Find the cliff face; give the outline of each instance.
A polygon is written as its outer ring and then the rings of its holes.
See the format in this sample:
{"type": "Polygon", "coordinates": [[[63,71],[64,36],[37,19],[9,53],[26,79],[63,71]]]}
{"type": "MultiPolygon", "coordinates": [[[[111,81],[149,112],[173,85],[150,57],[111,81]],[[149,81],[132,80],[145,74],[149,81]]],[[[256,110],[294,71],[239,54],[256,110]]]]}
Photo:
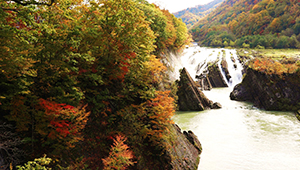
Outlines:
{"type": "Polygon", "coordinates": [[[217,62],[213,64],[208,67],[208,78],[213,88],[214,87],[228,87],[228,84],[227,86],[226,82],[223,77],[221,71],[218,66],[217,62]]]}
{"type": "Polygon", "coordinates": [[[230,98],[233,100],[244,101],[248,101],[253,102],[255,106],[268,110],[276,110],[280,111],[282,110],[295,111],[300,109],[300,73],[299,71],[295,73],[291,74],[287,74],[279,75],[273,74],[271,75],[248,68],[245,76],[241,84],[238,84],[230,94],[230,98]]]}
{"type": "MultiPolygon", "coordinates": [[[[147,162],[143,163],[139,162],[139,164],[133,169],[136,170],[196,170],[199,164],[200,160],[200,155],[202,151],[202,146],[196,135],[193,134],[193,132],[189,131],[188,132],[184,131],[182,132],[178,125],[174,124],[168,127],[169,131],[168,133],[168,137],[159,143],[167,146],[160,156],[152,157],[147,157],[147,162]]],[[[151,152],[153,151],[145,150],[145,152],[151,152]]]]}
{"type": "Polygon", "coordinates": [[[199,90],[194,81],[190,76],[190,75],[185,68],[183,68],[180,74],[180,80],[178,83],[178,95],[179,101],[178,99],[179,110],[184,111],[200,111],[211,108],[220,108],[221,106],[220,104],[216,103],[214,103],[205,96],[204,93],[199,90]]]}
{"type": "Polygon", "coordinates": [[[176,140],[172,143],[173,147],[171,147],[168,151],[168,155],[172,158],[170,162],[171,168],[173,170],[194,170],[198,168],[200,157],[198,156],[202,153],[202,148],[201,144],[196,135],[194,135],[192,131],[188,131],[188,132],[185,131],[181,132],[181,130],[175,123],[170,133],[172,133],[175,137],[176,135],[176,140]]]}

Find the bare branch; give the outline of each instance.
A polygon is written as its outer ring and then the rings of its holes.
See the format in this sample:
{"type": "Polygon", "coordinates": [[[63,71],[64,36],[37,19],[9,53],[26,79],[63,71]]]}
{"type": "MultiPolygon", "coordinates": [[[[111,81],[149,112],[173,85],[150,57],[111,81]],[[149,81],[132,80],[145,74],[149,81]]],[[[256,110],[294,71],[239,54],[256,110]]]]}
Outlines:
{"type": "Polygon", "coordinates": [[[11,164],[14,166],[22,162],[21,158],[24,154],[25,153],[21,150],[20,150],[18,146],[20,146],[22,143],[21,139],[13,132],[13,126],[2,122],[0,122],[0,169],[8,169],[9,165],[11,164]]]}

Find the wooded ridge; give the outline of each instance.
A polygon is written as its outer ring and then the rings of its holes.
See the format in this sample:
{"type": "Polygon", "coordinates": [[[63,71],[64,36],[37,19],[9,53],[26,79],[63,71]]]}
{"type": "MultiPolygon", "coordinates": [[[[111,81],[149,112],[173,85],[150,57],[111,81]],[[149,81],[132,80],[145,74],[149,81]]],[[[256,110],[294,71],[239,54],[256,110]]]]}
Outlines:
{"type": "Polygon", "coordinates": [[[225,47],[230,46],[234,47],[255,48],[300,48],[300,1],[298,0],[225,0],[222,4],[191,28],[191,32],[194,39],[204,46],[221,47],[225,47]]]}

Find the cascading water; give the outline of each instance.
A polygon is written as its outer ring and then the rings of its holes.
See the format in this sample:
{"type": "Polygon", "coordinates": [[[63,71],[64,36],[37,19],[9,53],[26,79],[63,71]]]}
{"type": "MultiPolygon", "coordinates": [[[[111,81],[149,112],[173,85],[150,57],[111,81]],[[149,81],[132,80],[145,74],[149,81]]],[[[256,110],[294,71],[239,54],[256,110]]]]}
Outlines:
{"type": "Polygon", "coordinates": [[[236,50],[227,50],[229,49],[225,50],[226,54],[226,60],[228,64],[228,70],[231,76],[231,78],[228,83],[229,87],[233,87],[242,81],[242,73],[243,67],[240,62],[239,63],[238,57],[236,53],[236,50]]]}
{"type": "Polygon", "coordinates": [[[195,46],[185,50],[181,58],[178,57],[178,64],[172,64],[177,71],[183,67],[187,69],[193,78],[203,71],[208,62],[212,61],[221,60],[224,54],[228,65],[228,71],[232,78],[228,82],[229,88],[214,88],[210,91],[204,91],[205,95],[214,102],[218,102],[222,104],[222,109],[214,110],[207,110],[199,112],[177,112],[173,119],[183,130],[192,130],[199,139],[202,145],[203,149],[198,170],[254,170],[298,170],[300,157],[300,123],[292,112],[278,112],[266,111],[255,108],[251,103],[232,101],[228,98],[233,86],[242,81],[242,66],[238,61],[236,50],[228,49],[222,49],[202,48],[195,46]]]}
{"type": "Polygon", "coordinates": [[[201,47],[194,45],[184,50],[180,57],[173,55],[170,56],[172,62],[171,64],[174,69],[174,71],[171,76],[172,78],[179,79],[179,70],[185,67],[188,71],[193,79],[196,80],[195,76],[202,73],[206,69],[209,62],[218,61],[218,66],[221,71],[223,77],[225,81],[229,87],[233,87],[237,84],[241,82],[242,78],[242,70],[243,68],[238,59],[236,54],[236,50],[230,49],[217,49],[201,47]],[[225,58],[228,64],[228,70],[231,76],[231,80],[227,81],[224,70],[222,69],[221,64],[223,53],[225,56],[225,58]]]}

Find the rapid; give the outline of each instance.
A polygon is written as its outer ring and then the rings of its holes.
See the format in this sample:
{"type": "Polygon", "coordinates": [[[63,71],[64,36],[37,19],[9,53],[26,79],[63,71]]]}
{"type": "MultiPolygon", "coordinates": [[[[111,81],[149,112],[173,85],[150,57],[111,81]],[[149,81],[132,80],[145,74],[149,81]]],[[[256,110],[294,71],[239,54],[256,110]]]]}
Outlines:
{"type": "MultiPolygon", "coordinates": [[[[203,151],[200,157],[200,162],[198,170],[300,170],[299,162],[300,158],[300,123],[292,112],[283,112],[267,111],[255,108],[251,103],[234,101],[230,100],[229,96],[234,86],[242,81],[242,66],[237,62],[235,66],[231,58],[237,59],[236,50],[232,49],[217,49],[200,47],[195,45],[186,49],[181,57],[173,57],[173,66],[177,72],[180,68],[185,67],[193,78],[201,73],[209,61],[214,61],[219,59],[224,56],[228,64],[228,70],[231,76],[230,80],[226,82],[229,87],[225,88],[214,88],[210,91],[203,91],[206,96],[212,101],[221,103],[223,109],[215,110],[208,110],[196,112],[177,112],[173,118],[174,122],[180,126],[182,130],[191,130],[196,134],[202,145],[203,151]]],[[[174,77],[179,78],[178,73],[174,73],[174,77]]]]}

